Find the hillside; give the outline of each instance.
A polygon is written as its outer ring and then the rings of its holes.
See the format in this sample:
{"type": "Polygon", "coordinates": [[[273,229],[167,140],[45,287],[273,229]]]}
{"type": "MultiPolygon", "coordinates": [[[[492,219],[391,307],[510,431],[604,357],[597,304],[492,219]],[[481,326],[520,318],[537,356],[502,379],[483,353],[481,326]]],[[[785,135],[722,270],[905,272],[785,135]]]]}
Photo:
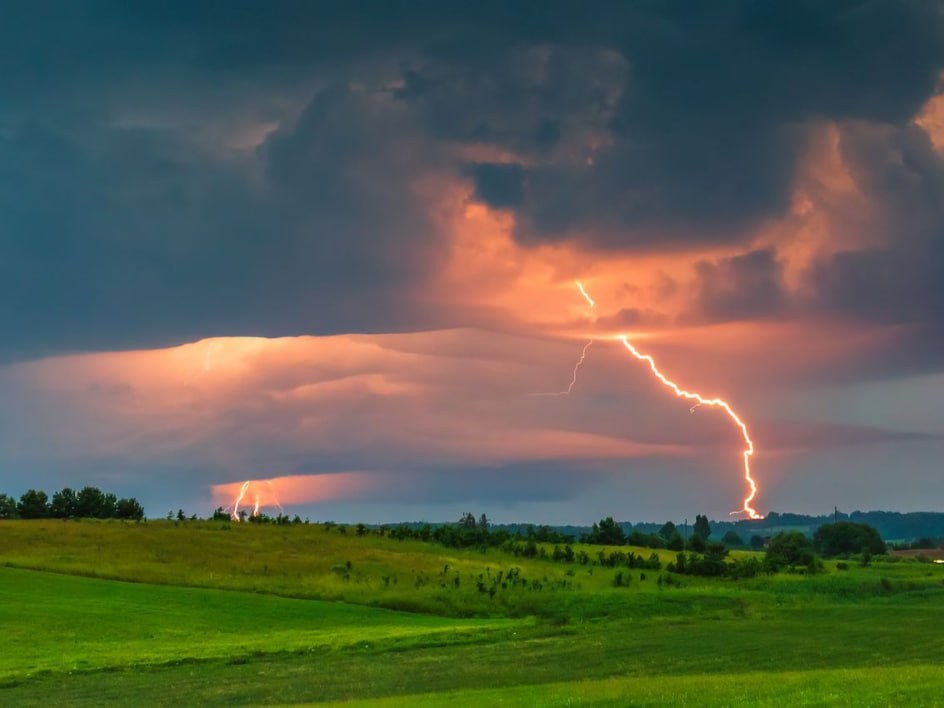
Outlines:
{"type": "Polygon", "coordinates": [[[936,622],[944,595],[944,567],[908,559],[879,561],[839,571],[833,562],[819,575],[780,574],[739,580],[704,578],[600,565],[598,553],[612,549],[578,546],[591,558],[586,565],[510,555],[496,549],[464,551],[313,525],[266,526],[200,522],[17,522],[0,522],[0,616],[11,648],[0,659],[0,703],[22,705],[62,703],[95,705],[107,700],[156,704],[307,702],[378,699],[380,705],[503,702],[513,705],[624,705],[628,697],[650,704],[686,702],[737,704],[798,702],[827,688],[843,698],[920,705],[939,678],[944,647],[936,622]]]}

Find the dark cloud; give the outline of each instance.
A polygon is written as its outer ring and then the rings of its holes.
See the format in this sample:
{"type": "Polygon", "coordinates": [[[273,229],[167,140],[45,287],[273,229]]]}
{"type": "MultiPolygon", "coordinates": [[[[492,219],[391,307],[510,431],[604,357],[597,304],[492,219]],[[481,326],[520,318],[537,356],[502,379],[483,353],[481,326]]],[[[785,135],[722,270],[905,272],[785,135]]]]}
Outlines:
{"type": "Polygon", "coordinates": [[[687,319],[721,321],[766,318],[781,314],[787,305],[790,296],[783,282],[783,268],[773,249],[751,251],[737,256],[720,259],[716,261],[700,261],[695,268],[696,278],[695,282],[696,294],[694,298],[698,312],[687,315],[687,319]]]}
{"type": "Polygon", "coordinates": [[[491,207],[501,209],[520,205],[523,199],[524,183],[524,170],[520,164],[504,164],[482,163],[473,166],[470,170],[475,184],[475,197],[491,207]]]}
{"type": "MultiPolygon", "coordinates": [[[[471,176],[478,199],[516,212],[517,238],[524,244],[567,239],[610,248],[682,248],[694,242],[735,242],[753,225],[785,209],[810,118],[883,123],[899,128],[901,141],[917,141],[902,128],[932,91],[944,58],[941,10],[934,2],[908,1],[775,3],[741,0],[702,5],[688,2],[608,3],[379,3],[124,3],[91,0],[54,8],[8,2],[0,26],[0,282],[0,360],[66,350],[170,344],[207,335],[391,330],[457,323],[424,307],[419,292],[448,247],[428,213],[431,196],[417,194],[417,180],[446,169],[471,176]],[[460,144],[512,156],[518,164],[470,164],[444,149],[460,144]],[[266,127],[275,131],[255,143],[244,135],[266,127]]],[[[746,317],[777,305],[776,273],[733,262],[700,271],[707,317],[746,317]],[[729,270],[743,292],[719,282],[729,270]]],[[[856,309],[858,285],[885,255],[841,255],[813,276],[818,294],[842,310],[856,309]]],[[[938,247],[908,245],[885,259],[920,276],[887,286],[903,297],[883,300],[891,309],[914,302],[941,269],[938,247]]],[[[883,187],[906,207],[914,191],[904,171],[883,187]]],[[[864,165],[879,158],[858,148],[864,165]]]]}
{"type": "MultiPolygon", "coordinates": [[[[901,124],[912,118],[933,91],[944,57],[944,29],[940,7],[926,2],[771,3],[744,1],[699,5],[683,2],[607,5],[590,20],[575,21],[565,33],[547,17],[542,26],[546,34],[540,51],[522,49],[523,38],[509,22],[507,40],[484,51],[429,52],[426,63],[410,71],[402,97],[422,110],[434,135],[444,139],[490,142],[531,157],[517,237],[525,243],[574,238],[613,248],[735,241],[763,219],[781,213],[789,205],[796,163],[803,152],[809,120],[859,120],[901,124]],[[553,145],[535,138],[546,125],[555,125],[553,145]]],[[[554,5],[545,15],[563,17],[554,5]]]]}
{"type": "Polygon", "coordinates": [[[842,152],[859,185],[876,209],[877,226],[885,237],[883,246],[843,251],[815,265],[810,275],[818,306],[860,319],[879,322],[908,322],[941,319],[944,308],[944,160],[934,149],[925,133],[914,126],[878,130],[852,127],[843,133],[842,152]]]}
{"type": "Polygon", "coordinates": [[[9,334],[0,357],[73,349],[158,345],[215,334],[281,334],[368,330],[397,321],[409,328],[409,289],[429,272],[443,243],[410,189],[431,160],[415,163],[402,152],[412,137],[397,109],[371,93],[334,86],[318,92],[298,119],[270,136],[252,159],[261,175],[186,147],[172,129],[123,127],[101,122],[19,121],[0,146],[0,210],[5,216],[0,238],[1,328],[9,334]]]}
{"type": "Polygon", "coordinates": [[[875,212],[874,227],[881,237],[881,245],[852,250],[843,250],[813,264],[808,274],[811,312],[884,327],[886,334],[875,342],[875,355],[853,370],[860,375],[874,376],[940,370],[944,365],[944,206],[944,160],[934,149],[925,133],[914,126],[872,128],[865,126],[849,126],[842,134],[841,148],[845,160],[875,212]]]}

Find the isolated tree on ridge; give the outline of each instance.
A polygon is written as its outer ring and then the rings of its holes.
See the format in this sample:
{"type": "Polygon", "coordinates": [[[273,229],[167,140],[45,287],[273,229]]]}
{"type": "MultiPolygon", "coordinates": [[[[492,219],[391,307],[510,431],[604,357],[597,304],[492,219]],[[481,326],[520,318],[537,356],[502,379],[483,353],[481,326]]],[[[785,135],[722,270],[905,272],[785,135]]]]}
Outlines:
{"type": "Polygon", "coordinates": [[[706,515],[699,515],[696,515],[696,517],[693,529],[693,534],[705,540],[709,538],[711,534],[711,529],[709,521],[706,515]]]}

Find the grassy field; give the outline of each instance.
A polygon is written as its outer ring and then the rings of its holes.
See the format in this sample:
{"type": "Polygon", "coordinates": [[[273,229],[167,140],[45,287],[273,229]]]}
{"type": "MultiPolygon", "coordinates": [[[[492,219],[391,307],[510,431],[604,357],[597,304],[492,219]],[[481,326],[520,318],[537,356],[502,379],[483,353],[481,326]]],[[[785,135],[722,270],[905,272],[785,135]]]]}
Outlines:
{"type": "Polygon", "coordinates": [[[271,526],[151,522],[144,524],[0,521],[0,617],[5,649],[0,655],[0,705],[134,703],[171,704],[364,702],[368,705],[484,705],[771,704],[936,705],[944,677],[944,567],[907,558],[837,571],[834,562],[816,577],[782,574],[739,581],[677,577],[668,585],[666,571],[624,571],[630,587],[613,587],[617,569],[516,557],[497,551],[457,551],[430,544],[328,531],[318,526],[271,526]]]}
{"type": "Polygon", "coordinates": [[[408,646],[415,642],[481,641],[524,627],[525,620],[466,620],[402,613],[342,603],[297,600],[257,594],[104,581],[5,568],[0,568],[0,621],[5,642],[14,644],[19,649],[0,653],[0,681],[39,671],[68,671],[121,668],[138,665],[227,656],[231,658],[256,656],[268,652],[315,652],[358,645],[382,643],[386,646],[408,646]]]}

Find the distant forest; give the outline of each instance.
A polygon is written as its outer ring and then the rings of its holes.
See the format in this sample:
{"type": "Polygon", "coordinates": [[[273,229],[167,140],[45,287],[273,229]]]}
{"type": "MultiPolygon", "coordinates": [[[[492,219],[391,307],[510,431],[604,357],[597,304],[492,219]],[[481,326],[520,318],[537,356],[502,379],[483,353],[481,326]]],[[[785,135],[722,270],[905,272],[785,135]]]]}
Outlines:
{"type": "MultiPolygon", "coordinates": [[[[769,537],[782,530],[797,530],[811,536],[819,526],[837,521],[849,521],[873,526],[885,540],[907,542],[922,539],[944,540],[944,512],[921,512],[855,511],[851,513],[842,513],[816,516],[790,513],[770,512],[763,520],[710,521],[711,538],[732,537],[728,534],[735,534],[748,546],[754,537],[769,537]]],[[[578,525],[556,525],[544,526],[524,523],[498,524],[491,523],[490,529],[507,531],[510,536],[543,538],[551,533],[574,539],[589,537],[593,532],[593,527],[578,525]]],[[[664,531],[665,524],[652,522],[632,523],[628,521],[616,522],[628,539],[634,533],[638,536],[657,536],[664,531]]],[[[685,538],[693,534],[694,518],[687,528],[683,520],[675,526],[685,538]]],[[[423,522],[410,522],[402,524],[395,524],[417,529],[427,524],[423,522]]]]}
{"type": "MultiPolygon", "coordinates": [[[[855,511],[851,513],[842,513],[816,516],[799,514],[770,512],[763,520],[711,521],[712,537],[720,538],[731,532],[737,533],[747,544],[754,535],[769,536],[783,530],[799,530],[810,535],[820,526],[837,521],[850,521],[874,527],[884,539],[891,541],[910,541],[920,539],[944,539],[944,512],[923,512],[855,511]]],[[[633,524],[627,521],[618,522],[627,535],[635,531],[645,534],[657,534],[664,524],[647,522],[633,524]]],[[[578,538],[590,532],[591,526],[554,526],[555,531],[578,538]]],[[[519,528],[526,534],[527,525],[511,524],[503,526],[514,535],[519,528]]],[[[684,534],[685,526],[683,522],[677,526],[684,534]]],[[[691,523],[687,531],[691,534],[691,523]]]]}

